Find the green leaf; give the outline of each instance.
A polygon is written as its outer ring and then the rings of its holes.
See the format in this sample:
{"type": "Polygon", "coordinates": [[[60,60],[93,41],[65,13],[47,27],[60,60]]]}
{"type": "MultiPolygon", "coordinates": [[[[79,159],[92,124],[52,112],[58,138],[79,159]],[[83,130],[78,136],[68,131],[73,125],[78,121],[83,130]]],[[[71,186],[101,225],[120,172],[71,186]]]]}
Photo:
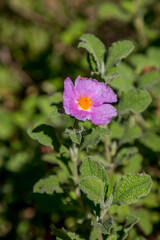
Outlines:
{"type": "Polygon", "coordinates": [[[94,176],[90,176],[81,179],[79,184],[82,191],[88,195],[86,196],[96,204],[98,204],[99,203],[103,208],[104,194],[105,185],[103,181],[94,176]]]}
{"type": "MultiPolygon", "coordinates": [[[[139,54],[135,54],[131,56],[129,57],[131,58],[129,58],[132,65],[136,68],[136,72],[139,74],[148,66],[156,67],[155,66],[155,65],[152,60],[153,59],[149,59],[146,55],[142,54],[141,54],[137,53],[139,54]]],[[[155,64],[158,65],[158,64],[159,63],[155,64]]]]}
{"type": "Polygon", "coordinates": [[[93,226],[101,232],[101,233],[106,234],[110,234],[110,232],[113,227],[113,222],[111,217],[110,216],[107,220],[101,223],[102,222],[92,221],[91,224],[93,226]]]}
{"type": "Polygon", "coordinates": [[[128,233],[139,220],[137,217],[133,216],[127,216],[126,218],[126,222],[124,226],[124,232],[127,233],[128,233]]]}
{"type": "Polygon", "coordinates": [[[142,131],[140,127],[138,126],[127,126],[123,136],[122,137],[120,141],[120,144],[124,144],[132,141],[138,138],[142,135],[142,131]]]}
{"type": "Polygon", "coordinates": [[[59,184],[59,183],[56,176],[49,176],[49,177],[42,179],[41,179],[34,185],[33,190],[34,193],[43,193],[52,194],[53,192],[62,193],[63,191],[59,184]]]}
{"type": "Polygon", "coordinates": [[[122,97],[122,101],[120,103],[118,108],[119,114],[123,114],[129,112],[127,111],[131,111],[133,113],[137,114],[142,112],[145,111],[145,110],[151,102],[151,100],[152,100],[150,95],[147,91],[143,90],[136,89],[132,89],[128,91],[123,93],[122,97]]]}
{"type": "MultiPolygon", "coordinates": [[[[125,217],[129,215],[131,211],[128,205],[122,206],[120,207],[116,205],[114,205],[110,207],[109,211],[108,211],[110,215],[116,215],[116,216],[119,221],[119,222],[123,222],[123,221],[127,218],[125,217]]],[[[121,227],[123,226],[118,226],[121,227]]]]}
{"type": "Polygon", "coordinates": [[[124,133],[124,129],[121,124],[116,121],[112,121],[110,127],[111,132],[110,137],[111,135],[112,139],[114,138],[121,139],[121,137],[122,137],[124,133]]]}
{"type": "Polygon", "coordinates": [[[49,103],[52,105],[57,105],[61,103],[62,103],[63,96],[61,92],[56,92],[58,93],[54,93],[50,98],[49,96],[49,103]]]}
{"type": "Polygon", "coordinates": [[[160,65],[160,49],[157,47],[150,47],[147,51],[147,55],[141,54],[135,54],[130,57],[130,62],[136,67],[136,71],[137,73],[141,73],[144,69],[149,67],[150,68],[154,67],[158,69],[159,69],[160,65]]]}
{"type": "Polygon", "coordinates": [[[122,206],[128,204],[130,204],[134,202],[141,197],[145,196],[146,195],[149,193],[152,185],[151,177],[149,175],[142,173],[144,174],[131,174],[124,176],[119,180],[118,180],[114,186],[113,193],[113,200],[112,205],[117,205],[122,206]]]}
{"type": "Polygon", "coordinates": [[[133,156],[129,159],[129,162],[125,168],[124,167],[124,172],[125,174],[132,173],[136,173],[140,171],[142,166],[142,161],[143,159],[141,155],[139,154],[137,154],[133,156]]]}
{"type": "Polygon", "coordinates": [[[80,37],[80,41],[81,41],[78,46],[79,47],[81,47],[88,51],[89,55],[90,53],[93,59],[96,64],[97,71],[102,72],[104,72],[104,63],[106,51],[104,44],[95,36],[92,34],[84,34],[80,37]]]}
{"type": "Polygon", "coordinates": [[[68,148],[63,145],[61,145],[60,148],[60,153],[59,151],[58,156],[62,156],[61,155],[66,158],[69,158],[70,156],[70,152],[68,148]]]}
{"type": "Polygon", "coordinates": [[[126,58],[133,50],[134,48],[134,46],[132,42],[127,40],[123,40],[125,41],[120,41],[113,43],[111,47],[109,49],[109,55],[107,59],[106,68],[107,72],[110,68],[112,68],[118,65],[122,59],[126,58]]]}
{"type": "Polygon", "coordinates": [[[59,160],[56,155],[55,153],[47,153],[49,154],[45,154],[42,156],[42,160],[45,162],[52,164],[58,164],[59,166],[59,160]]]}
{"type": "Polygon", "coordinates": [[[126,222],[123,228],[122,230],[121,228],[121,230],[117,232],[119,236],[120,239],[125,240],[127,239],[128,235],[129,232],[138,221],[139,219],[137,217],[133,216],[127,216],[126,218],[126,222]]]}
{"type": "Polygon", "coordinates": [[[112,234],[108,236],[106,240],[117,240],[117,235],[116,234],[112,234]]]}
{"type": "Polygon", "coordinates": [[[106,201],[105,204],[105,210],[107,210],[111,207],[113,200],[113,196],[112,193],[106,201]]]}
{"type": "Polygon", "coordinates": [[[57,106],[53,106],[52,109],[52,110],[49,115],[50,118],[54,118],[54,121],[56,118],[58,122],[58,120],[61,116],[62,113],[63,115],[64,111],[63,113],[64,110],[60,109],[62,110],[58,109],[57,106]],[[61,111],[61,113],[59,112],[61,111]]]}
{"type": "Polygon", "coordinates": [[[39,143],[44,145],[47,146],[51,147],[51,148],[56,150],[56,152],[59,148],[59,146],[55,131],[55,129],[54,128],[50,126],[45,124],[40,124],[42,125],[36,125],[38,126],[28,128],[27,131],[28,135],[33,139],[38,141],[39,143]]]}
{"type": "Polygon", "coordinates": [[[139,220],[138,225],[145,235],[147,236],[151,234],[153,230],[153,223],[151,217],[151,212],[145,209],[140,209],[136,210],[133,210],[134,215],[139,218],[139,220]]]}
{"type": "Polygon", "coordinates": [[[63,157],[62,156],[58,156],[61,154],[57,154],[53,153],[55,154],[46,154],[42,156],[42,160],[45,162],[56,165],[58,166],[54,166],[54,172],[56,172],[56,174],[57,178],[60,183],[64,183],[65,182],[66,184],[67,178],[71,177],[70,176],[70,171],[68,166],[66,162],[65,162],[63,157]]]}
{"type": "Polygon", "coordinates": [[[104,168],[102,165],[96,162],[89,159],[85,159],[81,165],[80,170],[80,178],[82,178],[90,176],[94,176],[101,180],[105,183],[105,187],[107,190],[108,182],[108,181],[105,169],[104,168]]]}
{"type": "Polygon", "coordinates": [[[92,228],[89,238],[89,240],[98,240],[99,238],[99,233],[97,229],[96,228],[92,228]]]}
{"type": "Polygon", "coordinates": [[[62,32],[61,36],[62,42],[65,42],[63,43],[70,45],[68,46],[72,45],[72,43],[76,40],[84,33],[87,26],[86,21],[82,18],[76,18],[75,20],[70,22],[71,23],[66,26],[68,26],[67,29],[62,32]]]}
{"type": "Polygon", "coordinates": [[[102,20],[114,19],[118,19],[123,21],[128,20],[129,16],[129,14],[122,9],[121,10],[120,6],[113,2],[106,2],[99,4],[97,11],[98,13],[98,17],[102,20]]]}
{"type": "Polygon", "coordinates": [[[108,182],[106,172],[105,170],[100,164],[93,161],[89,159],[85,159],[87,160],[84,160],[80,168],[80,180],[79,184],[82,191],[87,194],[88,198],[94,202],[96,204],[100,203],[101,206],[103,206],[104,202],[104,198],[107,190],[108,184],[108,182]]]}
{"type": "Polygon", "coordinates": [[[93,128],[91,133],[84,137],[84,142],[82,143],[81,150],[85,148],[87,149],[89,148],[93,148],[97,145],[100,140],[100,137],[104,135],[109,133],[109,130],[101,127],[96,126],[98,127],[93,128]]]}
{"type": "Polygon", "coordinates": [[[83,127],[81,126],[80,125],[80,129],[67,128],[65,131],[65,133],[68,133],[70,138],[72,141],[73,142],[77,144],[80,144],[82,139],[82,132],[84,132],[85,131],[83,127]]]}
{"type": "Polygon", "coordinates": [[[144,134],[140,140],[142,143],[153,151],[156,152],[160,152],[160,136],[157,134],[153,132],[148,132],[144,134]]]}
{"type": "Polygon", "coordinates": [[[118,165],[122,163],[123,161],[128,159],[139,151],[138,150],[136,147],[129,147],[127,148],[122,148],[118,153],[116,157],[115,164],[119,164],[118,165]]]}
{"type": "Polygon", "coordinates": [[[6,169],[12,172],[20,172],[25,165],[29,164],[30,156],[28,156],[27,152],[19,152],[21,151],[18,152],[14,155],[12,157],[12,154],[6,163],[5,161],[6,165],[5,164],[6,168],[6,169]]]}
{"type": "MultiPolygon", "coordinates": [[[[118,72],[113,70],[116,68],[112,68],[111,70],[113,71],[109,71],[107,74],[107,77],[105,74],[101,74],[101,78],[107,83],[105,84],[111,84],[113,80],[118,79],[119,79],[120,76],[118,72]]],[[[112,84],[111,86],[113,86],[112,84]]]]}
{"type": "Polygon", "coordinates": [[[110,85],[115,88],[123,92],[126,92],[132,88],[133,88],[133,84],[135,79],[135,75],[133,69],[126,64],[122,63],[116,68],[117,73],[118,71],[119,77],[114,79],[114,81],[112,81],[110,85]]]}
{"type": "Polygon", "coordinates": [[[78,235],[74,233],[68,232],[68,234],[71,238],[73,240],[84,240],[86,239],[82,238],[78,235]]]}
{"type": "Polygon", "coordinates": [[[57,229],[52,223],[51,227],[52,233],[56,236],[63,240],[73,240],[67,233],[65,229],[64,228],[60,229],[57,229]]]}
{"type": "Polygon", "coordinates": [[[0,139],[5,141],[6,140],[10,139],[13,135],[14,133],[15,135],[16,127],[14,121],[13,115],[12,112],[10,112],[6,110],[1,108],[0,111],[0,130],[1,134],[0,135],[0,139]]]}
{"type": "MultiPolygon", "coordinates": [[[[136,240],[148,240],[142,236],[140,236],[135,239],[136,240]]],[[[159,240],[158,238],[157,240],[159,240]]]]}
{"type": "Polygon", "coordinates": [[[143,74],[145,75],[140,76],[139,82],[138,85],[139,87],[148,90],[146,89],[150,89],[154,86],[159,83],[159,81],[160,75],[158,71],[152,71],[150,72],[143,74]]]}
{"type": "Polygon", "coordinates": [[[75,118],[70,118],[72,117],[66,114],[65,113],[63,108],[61,104],[62,103],[58,103],[58,98],[57,100],[57,104],[55,99],[50,100],[52,101],[53,100],[56,102],[54,103],[53,101],[52,106],[53,104],[52,109],[48,115],[49,116],[53,126],[56,128],[66,128],[73,125],[75,120],[73,119],[75,118]]]}

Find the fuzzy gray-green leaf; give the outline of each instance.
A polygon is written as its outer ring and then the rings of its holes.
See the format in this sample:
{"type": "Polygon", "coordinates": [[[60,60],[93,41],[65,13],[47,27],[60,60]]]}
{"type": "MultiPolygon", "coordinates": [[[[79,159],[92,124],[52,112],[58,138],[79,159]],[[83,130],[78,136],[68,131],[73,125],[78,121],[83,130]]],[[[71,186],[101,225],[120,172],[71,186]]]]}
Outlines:
{"type": "Polygon", "coordinates": [[[113,43],[111,47],[109,49],[109,55],[107,59],[107,62],[106,67],[107,71],[111,68],[117,66],[120,62],[121,60],[125,58],[131,53],[134,48],[134,46],[132,42],[127,40],[123,40],[125,41],[120,41],[113,43]]]}
{"type": "Polygon", "coordinates": [[[78,46],[79,47],[81,47],[88,51],[88,52],[93,58],[96,64],[97,70],[100,72],[102,72],[104,67],[103,68],[104,62],[104,61],[106,50],[104,45],[97,37],[92,34],[84,34],[80,37],[80,41],[81,41],[78,46]]]}
{"type": "Polygon", "coordinates": [[[80,129],[73,129],[67,128],[65,131],[65,133],[68,133],[70,138],[72,141],[73,142],[77,144],[80,144],[82,139],[82,133],[84,130],[85,129],[81,126],[80,125],[80,129]]]}
{"type": "Polygon", "coordinates": [[[110,234],[110,232],[113,227],[112,219],[110,216],[107,220],[101,223],[102,222],[92,221],[91,224],[92,225],[102,233],[105,234],[110,234]]]}
{"type": "Polygon", "coordinates": [[[144,133],[144,134],[140,140],[142,143],[153,151],[156,152],[160,152],[160,136],[156,133],[152,131],[153,132],[148,132],[144,133]]]}
{"type": "Polygon", "coordinates": [[[90,176],[81,179],[79,185],[82,191],[88,195],[86,196],[96,204],[104,205],[103,204],[104,199],[105,185],[103,181],[94,176],[90,176]]]}
{"type": "Polygon", "coordinates": [[[116,234],[112,234],[108,236],[106,240],[117,240],[117,235],[116,234]]]}
{"type": "Polygon", "coordinates": [[[118,112],[121,114],[128,113],[126,112],[130,111],[136,114],[143,112],[148,106],[151,102],[152,99],[150,95],[147,91],[143,90],[136,89],[132,89],[128,91],[123,93],[122,97],[122,101],[120,103],[118,107],[118,112]]]}
{"type": "Polygon", "coordinates": [[[71,240],[73,239],[69,236],[64,228],[60,229],[57,229],[52,223],[51,228],[51,229],[54,235],[58,237],[63,240],[71,240]]]}
{"type": "Polygon", "coordinates": [[[41,179],[34,185],[33,192],[36,193],[43,193],[52,194],[53,192],[62,193],[63,191],[59,184],[58,180],[56,176],[49,176],[49,177],[42,179],[41,179]]]}
{"type": "Polygon", "coordinates": [[[117,205],[121,206],[132,203],[139,199],[139,198],[144,196],[148,194],[150,191],[152,183],[151,178],[150,176],[144,173],[140,174],[131,174],[124,176],[119,180],[115,183],[113,193],[113,200],[112,205],[117,205]]]}
{"type": "Polygon", "coordinates": [[[89,176],[94,176],[98,178],[99,179],[101,179],[105,184],[107,188],[108,182],[106,172],[103,166],[100,164],[94,161],[89,159],[85,159],[82,164],[80,168],[80,174],[81,172],[80,178],[83,178],[89,176]]]}
{"type": "Polygon", "coordinates": [[[90,200],[94,201],[95,205],[96,204],[98,203],[103,204],[104,200],[104,196],[105,196],[108,185],[108,182],[106,172],[105,170],[100,164],[93,161],[89,159],[85,159],[87,160],[84,160],[80,168],[80,180],[79,184],[82,191],[85,192],[90,200]]]}
{"type": "Polygon", "coordinates": [[[138,84],[140,88],[146,89],[150,89],[151,88],[157,84],[160,83],[159,81],[160,75],[159,71],[154,70],[154,71],[149,72],[144,74],[141,76],[140,75],[139,83],[140,84],[138,84]]]}
{"type": "Polygon", "coordinates": [[[41,125],[36,125],[38,126],[28,128],[27,131],[28,135],[33,139],[38,141],[39,143],[44,145],[47,146],[51,147],[53,149],[58,150],[59,148],[58,141],[56,136],[55,129],[52,127],[48,125],[44,124],[39,124],[41,125]]]}
{"type": "Polygon", "coordinates": [[[124,232],[127,233],[129,232],[138,221],[139,219],[137,217],[133,216],[127,216],[126,218],[126,222],[124,226],[124,232]]]}
{"type": "Polygon", "coordinates": [[[87,149],[89,148],[93,148],[97,145],[100,140],[100,137],[110,132],[109,131],[109,130],[104,128],[98,127],[98,126],[94,128],[93,128],[91,133],[90,133],[84,137],[84,140],[81,147],[81,150],[85,148],[87,149]]]}

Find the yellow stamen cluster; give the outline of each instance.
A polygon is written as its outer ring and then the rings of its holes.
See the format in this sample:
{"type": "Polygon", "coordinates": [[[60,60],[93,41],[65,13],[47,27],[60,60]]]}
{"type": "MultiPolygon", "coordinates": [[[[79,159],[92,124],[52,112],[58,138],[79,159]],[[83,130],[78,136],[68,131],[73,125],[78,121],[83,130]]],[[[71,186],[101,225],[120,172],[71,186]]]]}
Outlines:
{"type": "Polygon", "coordinates": [[[80,109],[85,110],[90,110],[90,108],[93,104],[94,103],[90,97],[84,94],[82,94],[79,98],[77,102],[79,106],[80,109]]]}

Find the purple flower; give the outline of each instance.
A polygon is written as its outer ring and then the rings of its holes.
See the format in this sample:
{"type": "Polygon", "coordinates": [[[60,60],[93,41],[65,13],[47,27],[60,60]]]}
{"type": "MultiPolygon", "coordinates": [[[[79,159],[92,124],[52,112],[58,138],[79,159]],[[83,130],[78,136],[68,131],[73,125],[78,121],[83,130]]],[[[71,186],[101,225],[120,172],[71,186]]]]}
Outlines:
{"type": "Polygon", "coordinates": [[[78,76],[75,82],[75,87],[73,84],[70,78],[68,77],[64,82],[63,104],[65,111],[66,114],[73,116],[77,119],[83,121],[87,119],[89,120],[96,125],[101,124],[99,125],[104,125],[108,124],[111,120],[111,118],[117,115],[116,109],[110,104],[107,103],[117,102],[117,96],[109,86],[102,82],[99,82],[95,79],[89,78],[83,78],[80,76],[78,76]]]}

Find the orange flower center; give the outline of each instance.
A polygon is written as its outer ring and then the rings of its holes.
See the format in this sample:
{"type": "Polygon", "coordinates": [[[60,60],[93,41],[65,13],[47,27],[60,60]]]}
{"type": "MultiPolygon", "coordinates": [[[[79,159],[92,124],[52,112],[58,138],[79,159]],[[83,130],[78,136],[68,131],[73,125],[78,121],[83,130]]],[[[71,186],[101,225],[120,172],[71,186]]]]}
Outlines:
{"type": "Polygon", "coordinates": [[[79,106],[79,108],[85,110],[89,110],[90,108],[93,104],[94,103],[90,97],[84,94],[82,94],[79,98],[77,102],[79,106]]]}

